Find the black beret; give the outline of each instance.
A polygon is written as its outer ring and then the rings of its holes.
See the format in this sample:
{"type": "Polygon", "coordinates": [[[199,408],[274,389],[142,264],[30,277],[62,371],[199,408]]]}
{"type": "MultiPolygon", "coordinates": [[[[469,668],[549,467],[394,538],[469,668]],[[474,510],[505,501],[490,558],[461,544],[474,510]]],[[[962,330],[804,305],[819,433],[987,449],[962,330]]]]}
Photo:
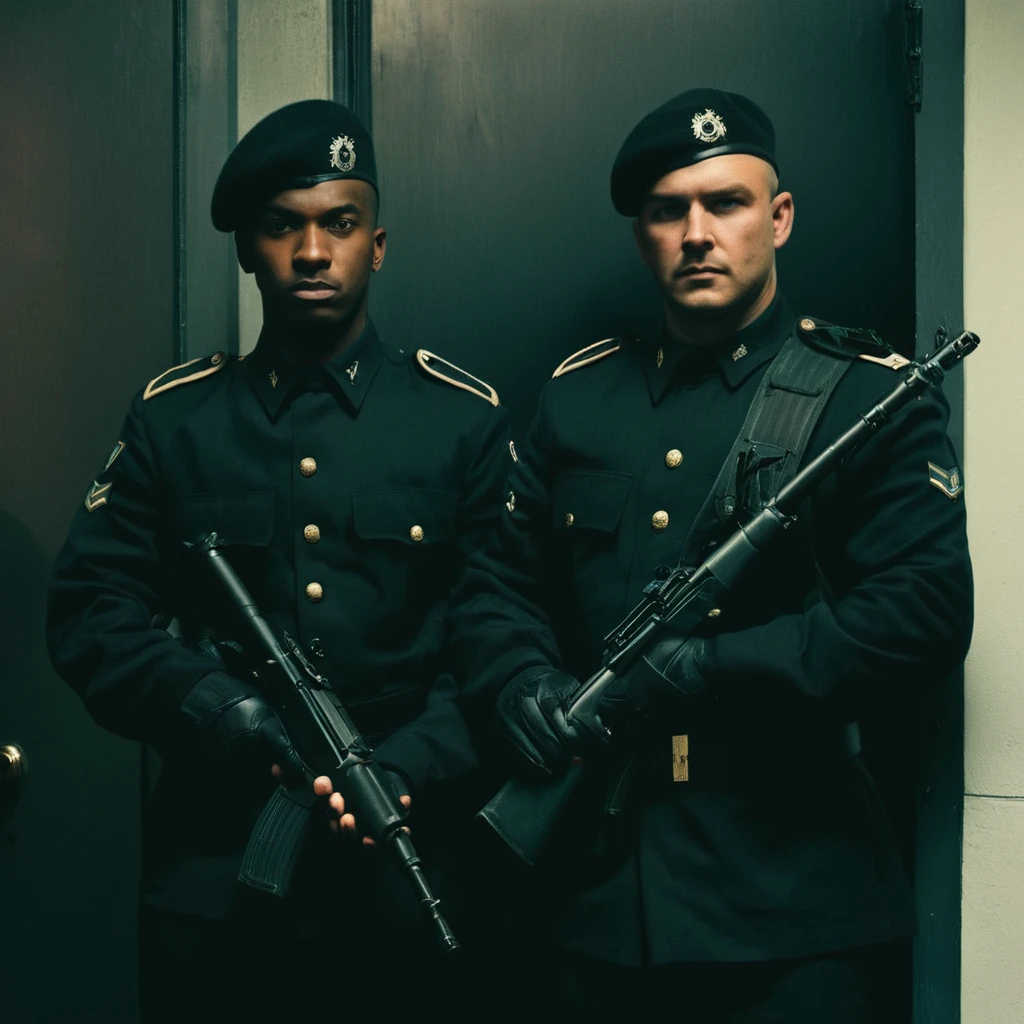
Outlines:
{"type": "Polygon", "coordinates": [[[264,203],[275,195],[290,189],[311,187],[321,182],[336,179],[357,179],[367,181],[377,191],[377,173],[371,136],[357,117],[346,106],[326,100],[315,99],[297,102],[283,107],[263,118],[238,143],[224,164],[213,192],[211,214],[214,226],[220,231],[234,231],[264,203]]]}
{"type": "Polygon", "coordinates": [[[685,91],[651,112],[636,125],[620,148],[612,170],[611,191],[613,204],[619,213],[633,217],[639,213],[646,190],[667,173],[707,158],[735,153],[751,154],[765,160],[778,170],[774,153],[775,144],[774,129],[767,115],[752,101],[741,95],[713,89],[698,88],[685,91]]]}

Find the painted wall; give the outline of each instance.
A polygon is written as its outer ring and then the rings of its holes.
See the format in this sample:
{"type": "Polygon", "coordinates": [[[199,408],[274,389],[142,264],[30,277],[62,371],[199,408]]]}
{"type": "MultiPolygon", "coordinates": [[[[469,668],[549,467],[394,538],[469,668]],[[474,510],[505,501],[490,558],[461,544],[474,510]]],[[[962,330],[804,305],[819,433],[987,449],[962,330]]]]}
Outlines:
{"type": "Polygon", "coordinates": [[[1024,344],[1021,327],[1024,304],[1024,211],[1020,184],[1024,158],[1024,5],[1018,0],[966,0],[965,165],[965,324],[980,335],[984,345],[966,366],[965,444],[966,486],[977,598],[974,644],[967,663],[965,693],[965,804],[963,861],[962,1016],[963,1024],[1017,1024],[1024,1019],[1024,664],[1024,544],[1024,474],[1017,471],[1024,457],[1024,344]]]}

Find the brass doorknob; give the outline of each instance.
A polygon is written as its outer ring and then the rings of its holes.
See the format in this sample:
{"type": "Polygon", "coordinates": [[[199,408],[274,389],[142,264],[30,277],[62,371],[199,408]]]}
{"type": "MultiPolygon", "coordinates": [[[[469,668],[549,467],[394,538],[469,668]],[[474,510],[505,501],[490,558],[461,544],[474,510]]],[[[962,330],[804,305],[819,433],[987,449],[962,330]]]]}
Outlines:
{"type": "Polygon", "coordinates": [[[16,744],[7,744],[0,747],[0,784],[26,776],[28,767],[26,757],[22,748],[16,744]]]}
{"type": "Polygon", "coordinates": [[[28,773],[28,762],[23,749],[17,744],[0,745],[0,811],[6,811],[13,807],[19,797],[28,773]]]}

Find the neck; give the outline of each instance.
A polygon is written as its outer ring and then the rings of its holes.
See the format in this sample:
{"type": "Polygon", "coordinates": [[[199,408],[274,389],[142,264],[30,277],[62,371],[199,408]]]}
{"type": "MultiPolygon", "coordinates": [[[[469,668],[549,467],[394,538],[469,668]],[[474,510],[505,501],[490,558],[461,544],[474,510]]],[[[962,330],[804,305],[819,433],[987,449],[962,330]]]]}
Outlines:
{"type": "Polygon", "coordinates": [[[776,279],[774,270],[754,301],[743,305],[739,309],[723,311],[719,314],[708,318],[695,317],[692,310],[687,310],[666,302],[665,307],[666,330],[670,337],[684,344],[703,347],[713,345],[732,337],[757,319],[771,304],[776,292],[776,279]]]}
{"type": "Polygon", "coordinates": [[[324,365],[334,360],[362,334],[368,319],[367,309],[365,301],[344,321],[327,324],[316,323],[297,325],[293,322],[279,322],[264,308],[264,321],[261,336],[273,349],[285,354],[291,361],[300,365],[324,365]]]}

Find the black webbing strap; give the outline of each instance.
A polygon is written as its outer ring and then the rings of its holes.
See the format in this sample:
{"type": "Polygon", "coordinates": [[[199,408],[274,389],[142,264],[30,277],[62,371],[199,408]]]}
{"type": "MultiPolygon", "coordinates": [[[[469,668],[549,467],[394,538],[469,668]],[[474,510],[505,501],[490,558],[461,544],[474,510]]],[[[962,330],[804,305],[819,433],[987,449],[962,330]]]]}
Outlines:
{"type": "Polygon", "coordinates": [[[682,564],[694,566],[702,562],[706,544],[719,534],[724,523],[732,527],[757,513],[797,471],[812,432],[834,389],[853,361],[848,356],[834,355],[809,346],[792,334],[768,368],[739,433],[713,487],[689,533],[684,547],[682,564]]]}

